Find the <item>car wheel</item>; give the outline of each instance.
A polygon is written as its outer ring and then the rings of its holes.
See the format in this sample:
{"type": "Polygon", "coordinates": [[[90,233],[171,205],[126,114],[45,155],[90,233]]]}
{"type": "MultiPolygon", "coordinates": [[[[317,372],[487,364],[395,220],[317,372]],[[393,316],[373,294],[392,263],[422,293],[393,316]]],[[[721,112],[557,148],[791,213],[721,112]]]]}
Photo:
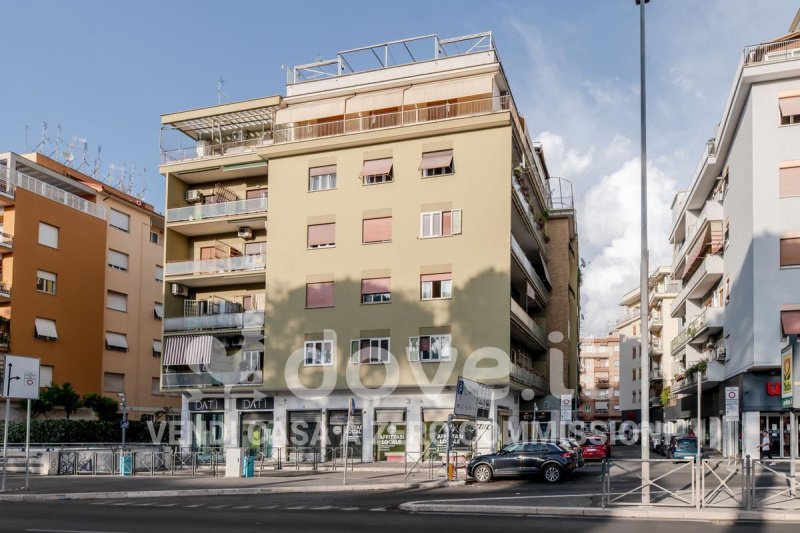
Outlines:
{"type": "Polygon", "coordinates": [[[551,464],[544,467],[543,476],[546,481],[550,483],[555,483],[561,480],[562,474],[562,469],[554,464],[551,464]]]}
{"type": "Polygon", "coordinates": [[[491,481],[493,476],[491,468],[487,465],[481,464],[474,469],[473,474],[474,479],[480,483],[485,483],[491,481]]]}

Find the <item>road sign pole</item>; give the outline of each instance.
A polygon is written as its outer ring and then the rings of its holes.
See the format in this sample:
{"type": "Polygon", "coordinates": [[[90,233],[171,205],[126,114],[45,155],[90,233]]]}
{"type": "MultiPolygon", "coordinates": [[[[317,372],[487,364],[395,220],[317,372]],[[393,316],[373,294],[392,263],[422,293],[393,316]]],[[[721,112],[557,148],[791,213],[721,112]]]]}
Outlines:
{"type": "Polygon", "coordinates": [[[0,484],[0,492],[4,492],[6,489],[7,467],[8,457],[8,435],[9,429],[10,407],[10,398],[6,395],[5,402],[5,415],[4,424],[3,447],[3,460],[2,481],[0,484]]]}
{"type": "Polygon", "coordinates": [[[29,467],[30,457],[30,437],[31,415],[31,400],[27,398],[26,421],[26,429],[25,452],[25,489],[29,489],[30,471],[29,467]]]}

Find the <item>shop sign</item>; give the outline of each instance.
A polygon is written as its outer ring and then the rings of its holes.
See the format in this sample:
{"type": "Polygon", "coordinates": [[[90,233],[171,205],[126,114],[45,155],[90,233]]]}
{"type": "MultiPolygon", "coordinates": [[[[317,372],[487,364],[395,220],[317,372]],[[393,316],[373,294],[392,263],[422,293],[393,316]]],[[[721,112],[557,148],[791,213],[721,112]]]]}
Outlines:
{"type": "Polygon", "coordinates": [[[781,382],[781,395],[783,408],[793,408],[793,354],[792,345],[791,343],[782,349],[781,382]]]}
{"type": "Polygon", "coordinates": [[[207,398],[199,400],[189,400],[189,410],[195,412],[205,412],[220,411],[224,410],[224,399],[220,398],[207,398]]]}
{"type": "Polygon", "coordinates": [[[259,398],[236,398],[236,406],[238,411],[266,411],[274,409],[274,398],[270,397],[263,397],[259,398]]]}
{"type": "Polygon", "coordinates": [[[376,459],[379,461],[387,460],[391,455],[404,455],[405,451],[406,435],[406,423],[382,423],[378,425],[376,437],[376,459]]]}

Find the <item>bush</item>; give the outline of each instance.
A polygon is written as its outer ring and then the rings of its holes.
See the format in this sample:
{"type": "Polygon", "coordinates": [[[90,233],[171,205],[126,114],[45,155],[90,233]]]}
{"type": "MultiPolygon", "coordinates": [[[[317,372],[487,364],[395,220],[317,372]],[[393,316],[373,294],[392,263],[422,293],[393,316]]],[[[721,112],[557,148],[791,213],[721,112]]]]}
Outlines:
{"type": "Polygon", "coordinates": [[[84,395],[82,405],[93,410],[100,421],[107,421],[114,422],[119,420],[120,416],[118,412],[119,406],[118,402],[112,398],[102,396],[95,393],[84,395]]]}
{"type": "MultiPolygon", "coordinates": [[[[86,420],[31,420],[31,443],[103,443],[112,444],[121,442],[121,428],[118,422],[86,420]]],[[[151,443],[152,439],[146,422],[136,421],[130,421],[126,436],[127,441],[133,443],[151,443]]],[[[9,443],[20,444],[25,442],[25,422],[9,422],[9,443]]],[[[0,423],[0,439],[3,439],[3,425],[0,423]]],[[[164,430],[162,438],[165,442],[169,432],[164,430]]],[[[158,434],[158,423],[155,428],[158,434]]]]}

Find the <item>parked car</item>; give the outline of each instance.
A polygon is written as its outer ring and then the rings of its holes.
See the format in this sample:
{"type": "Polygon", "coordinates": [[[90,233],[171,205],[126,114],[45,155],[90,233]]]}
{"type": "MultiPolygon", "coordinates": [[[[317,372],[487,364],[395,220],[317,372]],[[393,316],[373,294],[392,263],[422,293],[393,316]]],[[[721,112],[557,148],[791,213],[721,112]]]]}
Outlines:
{"type": "MultiPolygon", "coordinates": [[[[675,460],[691,459],[696,457],[698,452],[698,443],[696,437],[681,436],[679,437],[675,437],[671,440],[667,454],[668,458],[675,460]]],[[[700,455],[701,459],[704,458],[704,451],[702,447],[700,449],[700,455]]]]}
{"type": "Polygon", "coordinates": [[[536,442],[547,442],[556,444],[568,451],[571,451],[575,453],[578,467],[583,467],[585,464],[585,459],[581,445],[575,438],[563,438],[561,439],[554,439],[540,440],[536,442]]]}
{"type": "Polygon", "coordinates": [[[467,475],[481,483],[490,482],[494,477],[531,475],[541,475],[548,483],[554,483],[563,479],[564,475],[573,472],[578,466],[579,459],[578,452],[566,448],[551,441],[536,441],[515,443],[507,446],[495,453],[478,456],[470,460],[467,466],[467,475]]]}
{"type": "Polygon", "coordinates": [[[602,460],[611,456],[611,447],[609,439],[606,435],[591,433],[586,433],[584,442],[581,446],[583,459],[598,459],[602,460]]]}

